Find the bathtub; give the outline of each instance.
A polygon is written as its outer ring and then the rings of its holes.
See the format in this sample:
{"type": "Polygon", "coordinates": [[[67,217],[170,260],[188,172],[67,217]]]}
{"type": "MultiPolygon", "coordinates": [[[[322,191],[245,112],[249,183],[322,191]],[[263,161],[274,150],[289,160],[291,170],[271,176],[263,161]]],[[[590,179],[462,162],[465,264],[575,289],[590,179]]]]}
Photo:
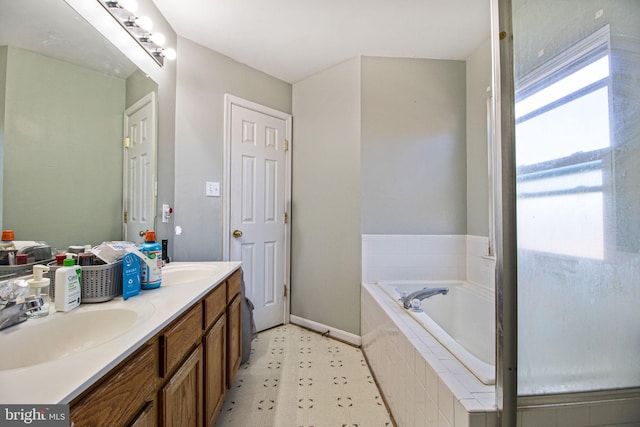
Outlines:
{"type": "Polygon", "coordinates": [[[442,280],[444,281],[381,281],[376,284],[402,307],[401,296],[428,287],[449,287],[449,292],[445,295],[436,295],[422,301],[422,312],[403,309],[418,322],[442,345],[484,384],[489,385],[495,384],[495,304],[493,293],[480,286],[460,281],[442,280]]]}

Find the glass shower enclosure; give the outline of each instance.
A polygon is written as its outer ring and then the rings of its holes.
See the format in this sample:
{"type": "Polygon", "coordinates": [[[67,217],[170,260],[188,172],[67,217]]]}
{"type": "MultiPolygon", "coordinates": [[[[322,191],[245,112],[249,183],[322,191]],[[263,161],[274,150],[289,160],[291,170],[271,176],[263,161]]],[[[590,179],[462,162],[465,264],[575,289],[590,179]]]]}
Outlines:
{"type": "MultiPolygon", "coordinates": [[[[507,295],[516,318],[513,385],[517,390],[518,406],[534,406],[541,401],[546,407],[583,401],[610,401],[621,396],[640,404],[640,219],[640,0],[500,0],[501,12],[510,14],[506,21],[512,28],[510,69],[503,61],[499,72],[511,74],[511,99],[502,97],[503,119],[511,129],[502,161],[513,161],[513,167],[502,168],[502,180],[511,181],[512,186],[503,186],[503,200],[514,205],[511,214],[503,208],[504,216],[513,215],[514,246],[503,243],[502,251],[515,250],[506,260],[515,283],[503,280],[507,295]]],[[[625,421],[640,423],[640,408],[625,421]]],[[[501,281],[498,277],[498,294],[502,295],[501,281]]],[[[502,236],[507,243],[511,236],[502,236]]]]}

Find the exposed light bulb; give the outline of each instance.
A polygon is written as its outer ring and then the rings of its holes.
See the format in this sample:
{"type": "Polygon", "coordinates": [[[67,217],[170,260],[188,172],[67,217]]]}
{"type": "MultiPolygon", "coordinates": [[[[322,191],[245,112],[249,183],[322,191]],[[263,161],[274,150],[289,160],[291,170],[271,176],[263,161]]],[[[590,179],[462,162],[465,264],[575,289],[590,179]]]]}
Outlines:
{"type": "Polygon", "coordinates": [[[148,32],[150,31],[153,25],[152,21],[149,17],[143,16],[144,17],[139,17],[135,19],[135,22],[137,26],[144,30],[148,32]]]}
{"type": "Polygon", "coordinates": [[[165,44],[166,40],[165,36],[161,33],[154,33],[149,36],[149,40],[159,46],[163,46],[165,44]]]}
{"type": "Polygon", "coordinates": [[[175,60],[177,56],[177,55],[176,51],[172,48],[167,48],[162,51],[162,54],[166,59],[171,60],[175,60]]]}

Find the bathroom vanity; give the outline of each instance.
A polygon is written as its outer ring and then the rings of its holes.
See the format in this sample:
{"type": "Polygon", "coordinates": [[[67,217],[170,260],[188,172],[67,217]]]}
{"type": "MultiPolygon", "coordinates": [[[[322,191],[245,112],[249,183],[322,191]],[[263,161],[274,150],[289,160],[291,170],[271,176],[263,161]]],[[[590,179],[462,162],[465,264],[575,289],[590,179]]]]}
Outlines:
{"type": "MultiPolygon", "coordinates": [[[[20,325],[0,331],[0,343],[28,347],[42,334],[37,357],[0,355],[0,402],[27,404],[70,403],[70,421],[77,427],[88,425],[184,426],[189,425],[213,425],[223,402],[226,390],[232,383],[241,360],[241,286],[242,274],[239,262],[208,262],[204,263],[171,263],[163,271],[163,282],[160,288],[147,291],[125,301],[120,297],[105,303],[83,305],[70,313],[54,313],[42,319],[31,319],[20,325]],[[68,336],[81,336],[85,340],[80,345],[64,338],[68,336]],[[22,337],[29,341],[22,345],[22,337]]],[[[18,353],[29,354],[19,347],[18,353]]]]}

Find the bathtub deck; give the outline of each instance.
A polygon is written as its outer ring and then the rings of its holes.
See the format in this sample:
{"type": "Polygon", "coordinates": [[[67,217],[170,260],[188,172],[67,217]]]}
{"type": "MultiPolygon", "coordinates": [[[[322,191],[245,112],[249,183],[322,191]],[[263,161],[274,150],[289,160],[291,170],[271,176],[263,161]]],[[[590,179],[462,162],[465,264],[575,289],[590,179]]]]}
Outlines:
{"type": "Polygon", "coordinates": [[[483,384],[379,287],[375,285],[362,284],[362,329],[363,349],[385,397],[399,425],[430,426],[447,425],[454,427],[464,426],[493,427],[497,425],[494,387],[483,384]]]}

